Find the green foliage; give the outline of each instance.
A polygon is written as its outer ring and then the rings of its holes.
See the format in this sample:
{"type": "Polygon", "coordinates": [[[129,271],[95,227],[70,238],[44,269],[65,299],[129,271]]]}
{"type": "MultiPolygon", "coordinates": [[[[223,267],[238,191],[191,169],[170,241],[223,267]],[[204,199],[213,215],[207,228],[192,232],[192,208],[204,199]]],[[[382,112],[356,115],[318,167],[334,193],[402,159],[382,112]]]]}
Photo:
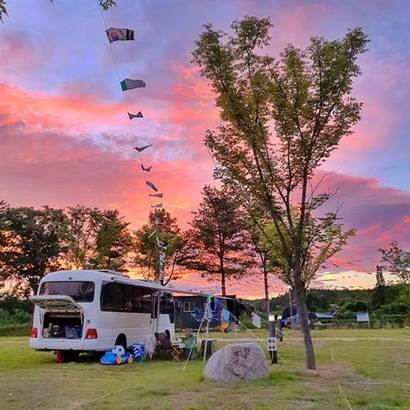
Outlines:
{"type": "Polygon", "coordinates": [[[134,265],[141,269],[147,279],[158,279],[160,269],[159,260],[157,238],[166,245],[165,255],[166,259],[164,268],[165,278],[165,283],[167,283],[172,279],[178,279],[178,274],[177,269],[180,262],[182,246],[184,242],[176,219],[163,209],[159,209],[150,213],[148,222],[135,232],[134,248],[135,254],[133,261],[134,265]]]}
{"type": "Polygon", "coordinates": [[[27,324],[31,322],[31,317],[33,308],[33,304],[29,300],[25,299],[21,299],[14,297],[8,295],[0,298],[0,327],[7,328],[24,324],[27,324]]]}
{"type": "Polygon", "coordinates": [[[3,204],[0,209],[0,270],[2,280],[13,279],[19,283],[27,293],[31,290],[36,291],[39,282],[46,272],[50,270],[56,270],[60,265],[60,260],[63,250],[59,240],[60,230],[65,217],[61,210],[45,207],[39,210],[27,207],[12,208],[3,204]]]}
{"type": "Polygon", "coordinates": [[[84,269],[90,266],[90,263],[95,255],[96,243],[98,232],[104,220],[104,212],[96,208],[89,208],[78,205],[74,207],[69,207],[66,211],[66,219],[62,230],[61,239],[64,245],[65,253],[66,266],[75,269],[84,269]]]}
{"type": "Polygon", "coordinates": [[[246,273],[247,268],[253,263],[246,251],[247,244],[245,233],[245,222],[238,203],[229,191],[205,186],[202,191],[202,201],[191,222],[192,228],[186,235],[186,243],[184,247],[183,263],[187,268],[199,271],[205,276],[212,278],[216,276],[221,278],[222,295],[226,295],[226,280],[230,278],[237,278],[246,273]]]}
{"type": "Polygon", "coordinates": [[[386,269],[393,274],[399,279],[400,283],[410,285],[410,253],[400,249],[397,241],[390,242],[390,247],[385,249],[379,249],[382,255],[382,261],[387,263],[386,269]]]}
{"type": "Polygon", "coordinates": [[[353,126],[359,121],[361,105],[351,94],[353,81],[361,72],[356,59],[366,51],[368,40],[361,28],[350,29],[343,39],[330,41],[323,38],[313,37],[309,46],[303,50],[290,45],[284,49],[277,60],[264,53],[270,42],[269,32],[272,26],[269,18],[246,17],[231,24],[233,36],[214,29],[211,24],[205,25],[193,52],[193,63],[199,67],[202,75],[210,81],[216,96],[216,104],[220,109],[221,124],[216,131],[206,131],[205,142],[218,164],[214,175],[234,190],[240,190],[243,206],[255,221],[254,208],[268,216],[278,238],[285,274],[294,289],[300,312],[300,321],[306,343],[306,355],[308,368],[315,367],[304,298],[305,287],[322,262],[342,248],[353,231],[344,232],[338,222],[337,211],[319,218],[317,211],[333,194],[318,190],[324,177],[314,180],[315,173],[337,147],[342,137],[351,134],[353,126]]]}
{"type": "Polygon", "coordinates": [[[103,215],[103,220],[100,225],[96,237],[96,241],[95,256],[91,264],[98,268],[117,270],[119,271],[123,270],[127,261],[126,257],[131,248],[132,243],[132,239],[128,229],[129,223],[125,222],[116,209],[112,211],[105,211],[103,215]]]}
{"type": "Polygon", "coordinates": [[[0,326],[4,327],[6,326],[30,323],[31,319],[31,314],[21,310],[16,310],[12,313],[10,313],[1,309],[0,310],[0,326]]]}
{"type": "Polygon", "coordinates": [[[0,278],[9,284],[13,284],[14,288],[9,291],[13,294],[23,296],[36,291],[40,280],[48,272],[63,268],[68,269],[88,269],[92,267],[109,269],[124,270],[132,242],[127,223],[122,218],[117,210],[101,210],[96,208],[92,209],[81,206],[70,207],[66,210],[44,207],[40,209],[25,207],[12,208],[3,201],[0,201],[0,278]]]}

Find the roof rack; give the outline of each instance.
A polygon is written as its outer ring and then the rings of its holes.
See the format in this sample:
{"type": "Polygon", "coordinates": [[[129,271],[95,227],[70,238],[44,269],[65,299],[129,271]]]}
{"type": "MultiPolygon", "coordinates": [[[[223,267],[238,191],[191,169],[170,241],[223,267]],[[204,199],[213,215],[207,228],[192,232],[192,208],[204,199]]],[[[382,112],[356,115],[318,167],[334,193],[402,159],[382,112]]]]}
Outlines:
{"type": "Polygon", "coordinates": [[[99,272],[107,273],[119,276],[124,276],[122,277],[126,276],[124,274],[120,272],[114,271],[107,269],[98,269],[99,272]]]}

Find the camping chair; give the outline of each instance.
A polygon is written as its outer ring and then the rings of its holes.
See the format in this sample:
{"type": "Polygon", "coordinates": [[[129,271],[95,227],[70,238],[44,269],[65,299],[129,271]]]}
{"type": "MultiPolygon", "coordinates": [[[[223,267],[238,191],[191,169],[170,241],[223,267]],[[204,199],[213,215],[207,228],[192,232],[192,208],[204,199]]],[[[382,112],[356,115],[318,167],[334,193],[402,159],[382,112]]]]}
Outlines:
{"type": "Polygon", "coordinates": [[[170,357],[171,353],[172,346],[170,338],[170,333],[167,331],[160,333],[155,333],[156,345],[156,351],[160,356],[168,358],[170,357]]]}

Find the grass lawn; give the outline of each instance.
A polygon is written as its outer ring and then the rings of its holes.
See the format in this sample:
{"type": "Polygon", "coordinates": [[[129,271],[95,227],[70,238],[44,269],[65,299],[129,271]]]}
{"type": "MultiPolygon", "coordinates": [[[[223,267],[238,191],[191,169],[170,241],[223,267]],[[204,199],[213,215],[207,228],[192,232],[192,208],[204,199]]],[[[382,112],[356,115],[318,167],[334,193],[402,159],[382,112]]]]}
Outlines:
{"type": "MultiPolygon", "coordinates": [[[[183,363],[155,360],[131,365],[117,366],[102,366],[90,357],[84,356],[77,363],[55,364],[52,353],[36,352],[29,349],[27,336],[0,337],[0,409],[44,408],[49,409],[119,409],[123,408],[144,409],[355,409],[410,409],[410,329],[354,330],[327,330],[313,331],[319,372],[315,373],[305,371],[302,341],[297,331],[288,332],[279,347],[280,363],[273,366],[269,377],[258,381],[221,384],[205,381],[202,376],[203,363],[197,359],[189,363],[185,372],[182,371],[183,363]]],[[[225,335],[219,333],[212,335],[217,338],[219,347],[235,338],[233,334],[225,335]]],[[[236,337],[249,338],[251,334],[241,332],[236,337]]],[[[266,332],[256,331],[256,335],[262,338],[266,337],[266,332]]]]}

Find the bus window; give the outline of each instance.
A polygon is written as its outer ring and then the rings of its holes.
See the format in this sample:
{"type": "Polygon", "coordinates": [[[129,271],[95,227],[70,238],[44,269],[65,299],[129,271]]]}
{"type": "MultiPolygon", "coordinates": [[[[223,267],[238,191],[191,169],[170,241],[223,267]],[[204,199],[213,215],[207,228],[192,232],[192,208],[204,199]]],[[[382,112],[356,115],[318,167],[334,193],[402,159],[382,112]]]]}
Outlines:
{"type": "Polygon", "coordinates": [[[94,289],[95,287],[94,282],[88,281],[57,281],[55,282],[43,282],[40,288],[39,295],[63,295],[72,297],[76,302],[93,302],[94,298],[94,289]]]}
{"type": "Polygon", "coordinates": [[[126,284],[116,283],[110,283],[103,285],[101,296],[101,310],[106,311],[126,312],[143,313],[147,313],[151,314],[152,310],[152,305],[151,294],[155,291],[150,289],[126,284]]]}

